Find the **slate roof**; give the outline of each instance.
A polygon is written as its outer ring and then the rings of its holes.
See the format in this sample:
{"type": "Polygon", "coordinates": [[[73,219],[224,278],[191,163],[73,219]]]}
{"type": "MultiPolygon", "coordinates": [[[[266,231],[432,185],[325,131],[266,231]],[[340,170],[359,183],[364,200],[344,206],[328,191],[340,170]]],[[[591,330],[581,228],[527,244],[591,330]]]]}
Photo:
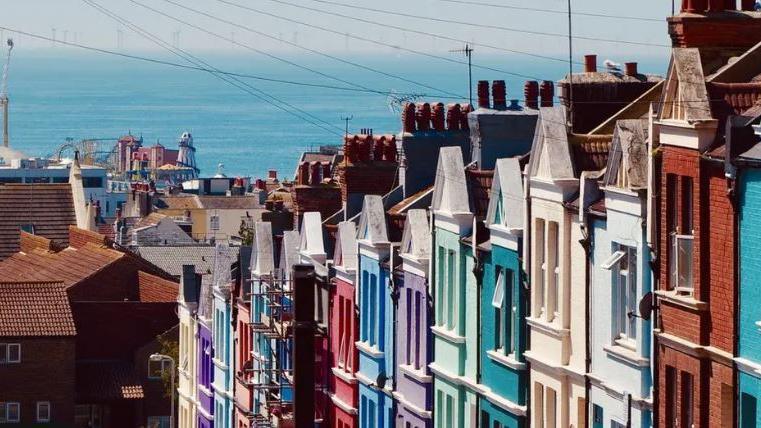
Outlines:
{"type": "Polygon", "coordinates": [[[56,243],[64,246],[68,245],[69,235],[68,229],[70,225],[76,225],[76,218],[70,184],[2,184],[0,188],[0,261],[19,251],[19,231],[21,225],[33,224],[35,234],[52,240],[56,243]]]}
{"type": "Polygon", "coordinates": [[[510,229],[522,229],[524,226],[524,211],[523,206],[524,202],[521,160],[518,158],[507,158],[497,160],[494,175],[494,181],[491,187],[487,216],[486,220],[489,225],[497,223],[510,229]]]}
{"type": "Polygon", "coordinates": [[[436,211],[440,211],[448,213],[471,213],[470,202],[468,198],[467,183],[462,152],[458,146],[445,147],[440,150],[437,167],[432,204],[432,208],[436,211]]]}
{"type": "Polygon", "coordinates": [[[378,195],[366,195],[365,197],[360,219],[357,239],[366,241],[372,245],[389,242],[388,229],[387,227],[385,211],[382,198],[378,195]]]}
{"type": "Polygon", "coordinates": [[[431,238],[427,212],[423,209],[413,209],[408,212],[403,236],[401,249],[402,253],[411,257],[418,259],[429,259],[431,255],[431,238]]]}
{"type": "Polygon", "coordinates": [[[95,362],[78,362],[76,368],[76,402],[98,403],[117,400],[128,400],[141,399],[145,396],[143,387],[132,365],[126,362],[114,361],[99,361],[95,362]]]}
{"type": "MultiPolygon", "coordinates": [[[[178,277],[182,274],[182,266],[186,264],[194,264],[196,273],[204,274],[212,272],[215,250],[215,246],[203,245],[196,245],[194,246],[141,246],[136,249],[136,253],[145,259],[154,264],[171,275],[178,277]]],[[[237,247],[230,247],[236,250],[237,247]]]]}
{"type": "Polygon", "coordinates": [[[487,170],[467,169],[466,172],[469,188],[470,203],[477,218],[484,219],[488,211],[490,190],[492,185],[494,170],[487,170]]]}
{"type": "Polygon", "coordinates": [[[183,195],[167,196],[161,197],[156,199],[155,204],[157,208],[162,209],[180,210],[197,209],[202,207],[197,195],[187,194],[183,195]]]}
{"type": "Polygon", "coordinates": [[[617,122],[604,180],[606,185],[618,186],[619,169],[623,168],[626,175],[626,190],[638,190],[647,188],[648,155],[647,144],[647,124],[645,120],[633,119],[629,120],[621,120],[617,122]]]}
{"type": "Polygon", "coordinates": [[[63,283],[59,282],[0,282],[0,337],[75,336],[76,330],[71,309],[63,283]]]}
{"type": "Polygon", "coordinates": [[[356,227],[353,221],[344,221],[338,224],[338,227],[334,257],[334,261],[335,265],[346,270],[355,270],[358,266],[358,261],[356,239],[356,227]]]}

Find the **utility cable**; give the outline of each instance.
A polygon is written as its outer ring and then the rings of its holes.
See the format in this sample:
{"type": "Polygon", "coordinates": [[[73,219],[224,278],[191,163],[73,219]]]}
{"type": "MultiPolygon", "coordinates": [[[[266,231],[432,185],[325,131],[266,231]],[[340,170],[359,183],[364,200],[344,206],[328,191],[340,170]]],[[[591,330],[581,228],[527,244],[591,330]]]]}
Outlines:
{"type": "MultiPolygon", "coordinates": [[[[245,10],[307,27],[366,42],[410,53],[456,64],[469,65],[466,61],[459,60],[384,42],[318,25],[275,14],[227,0],[215,0],[222,3],[245,10]]],[[[399,27],[392,24],[379,23],[367,20],[355,19],[358,21],[387,28],[391,28],[406,32],[415,33],[450,41],[484,47],[496,50],[530,56],[536,58],[566,63],[568,59],[565,59],[537,54],[473,42],[427,32],[399,27]]],[[[537,77],[502,69],[472,63],[473,68],[481,69],[533,80],[542,80],[537,77]]],[[[318,9],[313,9],[318,12],[329,14],[318,9]]],[[[355,18],[340,15],[349,19],[355,18]]],[[[576,64],[583,65],[577,61],[576,64]]],[[[300,7],[298,4],[293,6],[300,7]]]]}
{"type": "MultiPolygon", "coordinates": [[[[367,89],[321,84],[273,78],[259,75],[226,71],[215,71],[209,68],[182,64],[165,60],[110,50],[77,43],[59,40],[46,36],[28,32],[10,27],[0,26],[0,30],[2,30],[22,35],[36,39],[103,54],[115,56],[155,64],[196,71],[211,72],[224,75],[275,83],[306,87],[312,87],[316,88],[363,93],[371,93],[388,96],[390,95],[424,97],[433,97],[433,95],[425,93],[394,92],[385,90],[367,89]]],[[[463,97],[453,97],[438,95],[435,97],[453,99],[463,99],[463,97]]]]}
{"type": "MultiPolygon", "coordinates": [[[[309,0],[318,3],[325,4],[389,15],[430,21],[435,22],[460,25],[483,29],[488,29],[527,34],[554,37],[567,38],[568,34],[555,33],[501,26],[497,25],[481,24],[472,22],[433,17],[393,11],[354,5],[328,0],[309,0]]],[[[647,42],[603,38],[587,36],[574,36],[576,39],[588,41],[656,47],[672,47],[669,45],[659,44],[647,42]]],[[[276,0],[280,3],[282,1],[276,0]]],[[[290,4],[286,2],[281,3],[290,4]]]]}
{"type": "Polygon", "coordinates": [[[166,42],[129,21],[120,17],[106,8],[92,0],[82,0],[82,1],[118,22],[130,28],[137,33],[175,55],[195,65],[202,64],[211,69],[210,74],[277,108],[324,130],[335,135],[343,135],[317,122],[321,122],[329,127],[343,131],[337,126],[323,120],[303,110],[273,96],[235,77],[218,74],[218,69],[179,48],[169,46],[166,42]],[[296,110],[309,118],[304,117],[291,110],[296,110]],[[290,110],[282,105],[288,106],[290,110]]]}
{"type": "MultiPolygon", "coordinates": [[[[461,0],[438,0],[440,1],[454,4],[471,5],[505,9],[538,12],[563,15],[567,15],[567,11],[548,9],[527,7],[510,5],[502,5],[477,1],[461,0]]],[[[664,19],[644,17],[608,14],[584,12],[572,12],[572,15],[590,17],[611,19],[630,20],[648,22],[665,23],[664,19]]]]}
{"type": "MultiPolygon", "coordinates": [[[[205,16],[209,18],[264,37],[284,43],[333,60],[392,78],[416,85],[452,96],[463,98],[460,95],[397,75],[380,70],[351,61],[314,49],[309,48],[299,44],[280,39],[276,37],[259,31],[247,26],[215,16],[209,13],[186,6],[171,0],[162,0],[168,3],[172,4],[186,10],[205,16]]],[[[172,17],[162,13],[165,16],[176,21],[221,38],[227,40],[240,46],[249,48],[251,47],[245,45],[195,26],[178,18],[172,17]]],[[[132,2],[147,8],[149,7],[134,0],[129,0],[132,2]]],[[[150,9],[157,13],[161,13],[160,12],[150,8],[150,9]]],[[[368,88],[362,86],[363,90],[368,88]]]]}

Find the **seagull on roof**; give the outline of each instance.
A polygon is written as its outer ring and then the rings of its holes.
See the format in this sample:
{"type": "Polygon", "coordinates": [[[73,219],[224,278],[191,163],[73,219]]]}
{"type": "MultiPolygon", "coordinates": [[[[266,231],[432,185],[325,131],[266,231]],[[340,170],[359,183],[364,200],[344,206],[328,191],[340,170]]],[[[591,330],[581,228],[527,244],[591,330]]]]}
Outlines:
{"type": "Polygon", "coordinates": [[[620,72],[621,70],[621,65],[609,59],[606,59],[603,64],[609,72],[620,72]]]}

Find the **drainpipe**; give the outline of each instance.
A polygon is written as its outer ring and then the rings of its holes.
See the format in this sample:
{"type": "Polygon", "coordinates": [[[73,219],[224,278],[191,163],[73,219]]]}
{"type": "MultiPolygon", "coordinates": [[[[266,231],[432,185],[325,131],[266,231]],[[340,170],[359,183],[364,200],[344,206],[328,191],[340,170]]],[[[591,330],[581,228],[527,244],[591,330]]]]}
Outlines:
{"type": "Polygon", "coordinates": [[[660,170],[661,165],[656,158],[656,139],[658,135],[654,128],[654,121],[655,115],[653,106],[651,104],[649,113],[648,138],[647,146],[648,150],[648,187],[647,210],[647,229],[646,236],[650,257],[651,282],[650,286],[653,297],[653,310],[651,314],[651,342],[650,357],[652,374],[651,397],[653,404],[652,421],[658,421],[658,384],[659,368],[655,357],[658,347],[658,338],[653,332],[659,324],[657,299],[655,293],[659,286],[660,256],[657,248],[659,228],[657,227],[656,210],[660,194],[659,187],[656,187],[660,182],[656,176],[660,170]]]}
{"type": "MultiPolygon", "coordinates": [[[[734,165],[732,156],[734,152],[732,145],[733,127],[735,116],[730,116],[727,120],[725,141],[727,146],[727,152],[725,162],[725,175],[727,182],[727,196],[732,207],[733,225],[734,238],[738,241],[733,244],[733,280],[734,316],[735,330],[736,332],[740,324],[740,315],[739,304],[740,294],[739,290],[740,282],[740,244],[739,239],[740,235],[739,212],[739,195],[736,188],[739,169],[734,165]]],[[[736,364],[733,358],[732,366],[733,370],[734,384],[739,386],[739,373],[736,367],[736,364]]],[[[739,355],[739,340],[736,334],[733,343],[733,356],[739,355]]],[[[735,387],[734,392],[735,403],[739,403],[739,388],[735,387]]],[[[737,412],[734,408],[732,412],[737,412]]]]}
{"type": "MultiPolygon", "coordinates": [[[[525,213],[522,246],[522,254],[523,274],[521,275],[524,279],[521,285],[521,290],[520,294],[524,296],[524,315],[523,320],[532,313],[532,308],[530,280],[531,258],[530,259],[531,249],[532,229],[529,177],[530,169],[528,163],[524,168],[523,174],[524,212],[525,213]]],[[[527,386],[526,397],[526,426],[530,426],[531,416],[531,393],[532,389],[530,371],[531,368],[530,363],[523,358],[526,365],[527,386]]],[[[530,349],[530,337],[528,325],[524,323],[525,327],[525,344],[522,353],[526,350],[530,349]]]]}
{"type": "MultiPolygon", "coordinates": [[[[391,374],[386,374],[392,376],[392,391],[396,389],[396,381],[395,370],[397,366],[397,348],[398,342],[397,338],[398,318],[398,313],[397,315],[399,297],[400,293],[395,280],[394,265],[394,248],[400,248],[401,243],[391,243],[389,247],[390,251],[389,268],[389,274],[390,294],[392,302],[393,351],[391,354],[392,364],[391,374]]],[[[393,405],[395,406],[395,400],[392,400],[393,405]]]]}
{"type": "MultiPolygon", "coordinates": [[[[585,325],[585,370],[587,374],[585,377],[585,393],[586,405],[584,411],[586,421],[589,421],[589,411],[591,383],[588,374],[591,370],[591,340],[590,336],[591,330],[591,308],[590,299],[591,295],[590,278],[590,263],[588,262],[585,264],[585,315],[586,320],[585,325]]],[[[580,226],[583,237],[579,242],[583,249],[587,260],[588,261],[590,256],[591,250],[591,239],[584,220],[580,226]]],[[[581,211],[585,208],[580,207],[581,211]]]]}
{"type": "MultiPolygon", "coordinates": [[[[436,293],[436,285],[435,278],[438,253],[436,245],[435,222],[435,213],[432,206],[430,213],[431,218],[430,223],[431,249],[431,255],[429,263],[429,271],[428,292],[429,290],[428,303],[426,307],[430,327],[435,325],[435,307],[434,305],[436,293]]],[[[435,340],[432,339],[432,333],[425,339],[431,338],[426,347],[426,362],[432,361],[434,353],[435,340]]],[[[431,422],[435,421],[436,413],[436,405],[431,405],[431,422]]],[[[435,402],[435,393],[431,391],[432,400],[435,402]]],[[[427,328],[427,333],[430,333],[430,328],[427,328]]],[[[428,367],[425,372],[429,372],[428,367]]],[[[430,388],[433,388],[432,383],[430,388]]]]}
{"type": "MultiPolygon", "coordinates": [[[[474,261],[473,273],[476,281],[476,321],[477,333],[476,337],[477,341],[476,346],[477,352],[476,365],[477,369],[476,376],[476,381],[480,386],[482,377],[481,378],[482,366],[481,362],[482,344],[482,333],[481,310],[482,310],[480,290],[482,289],[483,283],[484,268],[483,261],[478,257],[477,248],[477,220],[474,215],[473,220],[472,250],[474,261]]],[[[476,400],[476,415],[480,415],[480,401],[476,400]]]]}

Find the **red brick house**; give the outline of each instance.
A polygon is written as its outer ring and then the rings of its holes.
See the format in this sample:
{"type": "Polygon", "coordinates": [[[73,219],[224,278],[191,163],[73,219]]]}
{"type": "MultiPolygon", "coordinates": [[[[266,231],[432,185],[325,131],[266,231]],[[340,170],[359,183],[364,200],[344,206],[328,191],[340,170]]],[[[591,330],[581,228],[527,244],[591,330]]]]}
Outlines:
{"type": "MultiPolygon", "coordinates": [[[[169,398],[161,381],[150,375],[147,359],[151,353],[161,351],[157,338],[177,339],[178,318],[175,312],[178,287],[172,276],[130,252],[118,249],[102,235],[70,227],[68,241],[70,246],[61,250],[44,237],[22,233],[20,243],[22,251],[0,262],[0,279],[28,282],[36,294],[51,298],[42,284],[57,283],[59,305],[65,305],[71,326],[64,331],[70,333],[62,343],[45,352],[37,367],[39,374],[30,375],[13,367],[6,370],[14,376],[24,376],[22,385],[30,391],[21,405],[22,416],[32,414],[30,401],[49,401],[53,416],[69,426],[142,427],[168,420],[170,412],[169,398]],[[64,399],[47,398],[50,386],[66,378],[64,399]]],[[[4,309],[0,315],[0,332],[17,328],[15,317],[6,317],[4,309]]],[[[0,390],[0,399],[15,400],[3,386],[0,390]]],[[[40,316],[46,312],[31,308],[28,316],[40,316]]],[[[5,308],[6,293],[0,291],[0,307],[5,308]]],[[[0,379],[7,379],[3,374],[4,367],[0,363],[0,379]]],[[[61,315],[55,318],[65,320],[61,315]]]]}
{"type": "Polygon", "coordinates": [[[0,424],[15,423],[26,425],[37,423],[51,423],[71,426],[74,420],[75,362],[75,342],[76,328],[64,287],[61,282],[1,282],[0,287],[0,364],[0,424]]]}
{"type": "Polygon", "coordinates": [[[665,427],[691,427],[736,426],[736,387],[732,361],[735,350],[736,315],[736,285],[734,184],[731,175],[725,175],[725,153],[724,127],[729,114],[741,114],[761,97],[761,82],[754,81],[755,76],[761,75],[761,67],[755,54],[729,62],[730,58],[739,57],[761,40],[761,20],[756,15],[738,11],[706,14],[707,2],[689,1],[684,5],[692,10],[669,19],[669,29],[674,45],[670,68],[658,114],[654,126],[654,143],[659,141],[660,183],[655,192],[660,204],[657,290],[659,314],[655,328],[657,375],[656,424],[665,427]]]}

